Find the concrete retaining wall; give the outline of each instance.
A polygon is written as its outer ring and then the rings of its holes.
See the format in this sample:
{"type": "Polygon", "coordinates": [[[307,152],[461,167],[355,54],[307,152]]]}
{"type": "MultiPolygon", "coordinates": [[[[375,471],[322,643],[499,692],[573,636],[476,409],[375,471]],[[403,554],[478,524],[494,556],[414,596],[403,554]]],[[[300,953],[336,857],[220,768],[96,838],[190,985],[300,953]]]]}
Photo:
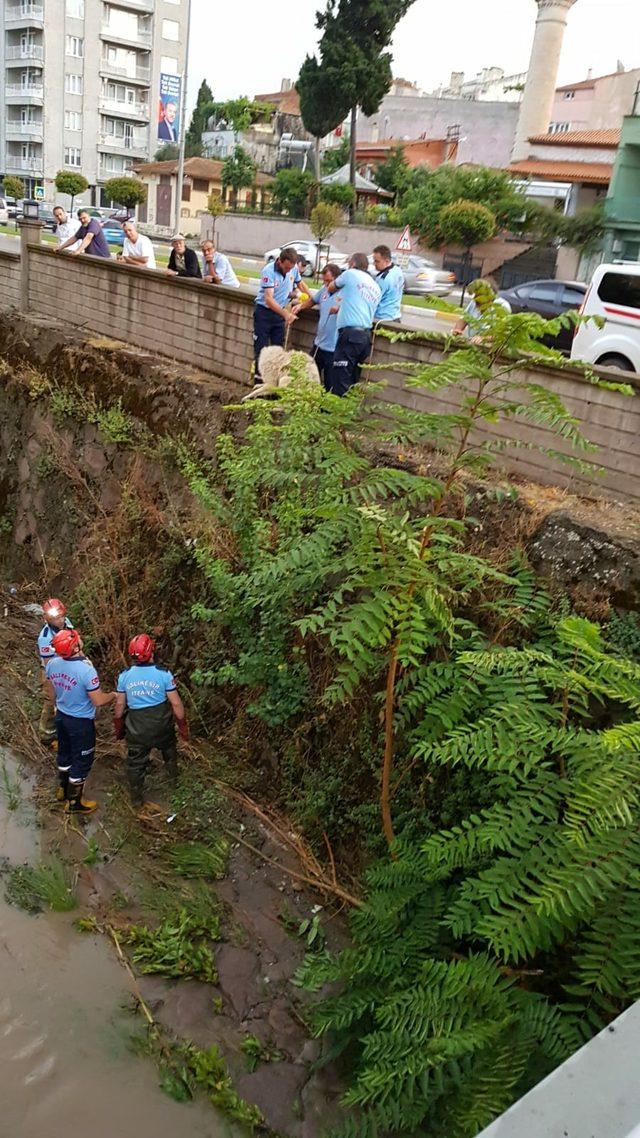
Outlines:
{"type": "Polygon", "coordinates": [[[18,307],[20,302],[21,272],[19,254],[0,250],[0,307],[5,308],[18,307]]]}
{"type": "MultiPolygon", "coordinates": [[[[59,317],[62,311],[72,324],[155,353],[247,386],[251,383],[253,293],[246,289],[232,290],[97,259],[61,257],[43,245],[27,245],[29,310],[38,316],[59,317]]],[[[574,474],[554,456],[542,456],[527,447],[537,443],[570,454],[570,448],[544,428],[505,422],[485,427],[487,435],[506,442],[513,439],[525,444],[523,451],[508,447],[499,462],[504,468],[543,483],[567,486],[596,496],[640,502],[640,400],[592,385],[578,368],[537,367],[521,372],[523,379],[546,385],[558,393],[579,421],[586,437],[600,448],[595,460],[603,469],[603,473],[574,474]]],[[[379,335],[375,343],[373,364],[385,369],[377,376],[386,382],[385,400],[418,410],[449,411],[457,406],[458,392],[446,389],[435,394],[405,387],[406,365],[427,364],[442,359],[442,347],[425,339],[393,343],[379,335]]],[[[309,314],[294,325],[290,346],[310,349],[316,320],[309,314]]],[[[17,296],[16,257],[7,260],[9,287],[17,296]]],[[[607,377],[620,381],[619,373],[609,372],[607,377]]]]}

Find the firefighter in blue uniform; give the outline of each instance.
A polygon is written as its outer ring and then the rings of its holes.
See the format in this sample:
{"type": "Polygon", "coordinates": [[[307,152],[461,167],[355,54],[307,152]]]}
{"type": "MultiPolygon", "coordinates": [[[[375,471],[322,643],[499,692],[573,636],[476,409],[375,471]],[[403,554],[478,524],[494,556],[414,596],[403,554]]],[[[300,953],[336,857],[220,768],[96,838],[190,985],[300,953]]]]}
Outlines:
{"type": "Polygon", "coordinates": [[[373,249],[373,258],[376,275],[375,279],[382,293],[374,318],[377,321],[390,321],[397,322],[401,321],[402,303],[404,288],[404,274],[400,266],[394,264],[389,246],[379,245],[373,249]]]}
{"type": "Polygon", "coordinates": [[[97,802],[83,800],[83,787],[92,767],[95,755],[95,716],[97,708],[112,703],[116,697],[116,692],[102,693],[98,675],[90,660],[84,657],[82,641],[77,631],[72,629],[61,629],[50,642],[55,654],[47,662],[45,672],[49,700],[55,704],[55,718],[58,744],[57,755],[59,782],[58,799],[66,799],[66,811],[76,814],[89,814],[97,808],[97,802]]]}
{"type": "Polygon", "coordinates": [[[310,296],[309,289],[302,279],[297,262],[298,255],[294,247],[283,248],[275,261],[267,263],[262,270],[254,313],[254,344],[255,362],[254,383],[260,383],[259,364],[260,353],[264,347],[271,345],[284,346],[286,325],[294,322],[297,316],[285,307],[296,289],[310,296]]]}
{"type": "Polygon", "coordinates": [[[56,655],[51,643],[56,633],[65,628],[72,630],[73,626],[66,614],[66,609],[64,605],[58,598],[50,597],[44,603],[42,607],[45,618],[45,623],[40,632],[37,639],[37,648],[38,656],[42,669],[42,678],[44,699],[39,724],[39,733],[41,742],[47,746],[51,746],[56,738],[56,730],[54,710],[54,706],[47,691],[44,668],[49,660],[56,655]]]}
{"type": "Polygon", "coordinates": [[[128,651],[133,662],[131,667],[121,673],[118,679],[114,723],[116,739],[126,738],[128,751],[127,772],[132,803],[140,807],[144,805],[144,783],[152,748],[157,748],[161,751],[170,780],[175,781],[178,773],[175,725],[185,741],[189,736],[184,706],[177,691],[174,678],[169,670],[155,663],[155,643],[146,633],[131,639],[128,651]]]}

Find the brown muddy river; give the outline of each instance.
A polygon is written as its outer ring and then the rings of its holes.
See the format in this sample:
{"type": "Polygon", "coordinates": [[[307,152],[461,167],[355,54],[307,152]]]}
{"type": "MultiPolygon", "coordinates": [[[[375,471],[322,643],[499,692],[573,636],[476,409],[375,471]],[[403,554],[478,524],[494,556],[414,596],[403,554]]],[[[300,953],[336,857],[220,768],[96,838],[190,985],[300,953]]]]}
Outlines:
{"type": "MultiPolygon", "coordinates": [[[[122,1009],[131,1000],[127,976],[103,938],[79,933],[72,926],[77,913],[29,915],[4,902],[4,885],[0,881],[0,1135],[15,1138],[77,1138],[85,1133],[93,1138],[231,1138],[231,1127],[205,1103],[177,1104],[159,1090],[154,1065],[132,1055],[126,1044],[133,1028],[131,1014],[122,1009]]],[[[9,812],[5,795],[0,788],[0,855],[14,863],[39,861],[38,832],[29,799],[29,786],[22,776],[23,793],[20,808],[9,812]]],[[[0,752],[11,778],[20,773],[13,760],[0,752]]]]}

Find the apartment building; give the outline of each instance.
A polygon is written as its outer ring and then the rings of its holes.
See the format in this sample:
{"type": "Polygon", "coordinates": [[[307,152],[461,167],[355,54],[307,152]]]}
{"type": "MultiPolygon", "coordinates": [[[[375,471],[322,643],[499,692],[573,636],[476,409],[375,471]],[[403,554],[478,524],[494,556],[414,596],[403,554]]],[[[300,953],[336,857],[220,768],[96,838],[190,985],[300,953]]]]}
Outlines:
{"type": "Polygon", "coordinates": [[[44,187],[44,199],[51,204],[55,200],[54,177],[61,168],[83,173],[91,185],[91,204],[102,204],[101,184],[107,179],[130,171],[133,163],[149,159],[157,151],[156,130],[160,73],[183,74],[186,48],[187,0],[0,0],[0,173],[19,176],[23,180],[27,196],[33,196],[37,188],[44,187]]]}

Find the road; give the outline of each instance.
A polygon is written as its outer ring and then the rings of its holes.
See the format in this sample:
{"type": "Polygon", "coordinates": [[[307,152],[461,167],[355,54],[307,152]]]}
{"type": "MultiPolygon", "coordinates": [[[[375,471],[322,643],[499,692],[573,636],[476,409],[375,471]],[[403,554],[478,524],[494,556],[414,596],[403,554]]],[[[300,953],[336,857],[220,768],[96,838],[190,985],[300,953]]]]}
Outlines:
{"type": "MultiPolygon", "coordinates": [[[[433,310],[409,304],[404,304],[402,322],[404,326],[420,331],[448,330],[449,325],[436,317],[433,310]]],[[[261,259],[249,256],[231,256],[230,259],[236,271],[242,274],[242,269],[254,272],[258,271],[262,266],[261,259]]],[[[19,251],[19,235],[0,234],[0,250],[9,251],[19,251]]],[[[168,243],[154,242],[155,253],[166,260],[169,250],[168,243]]],[[[257,278],[251,276],[243,283],[255,293],[258,286],[257,278]]],[[[446,299],[453,303],[458,303],[460,299],[460,290],[456,289],[446,299]]]]}

